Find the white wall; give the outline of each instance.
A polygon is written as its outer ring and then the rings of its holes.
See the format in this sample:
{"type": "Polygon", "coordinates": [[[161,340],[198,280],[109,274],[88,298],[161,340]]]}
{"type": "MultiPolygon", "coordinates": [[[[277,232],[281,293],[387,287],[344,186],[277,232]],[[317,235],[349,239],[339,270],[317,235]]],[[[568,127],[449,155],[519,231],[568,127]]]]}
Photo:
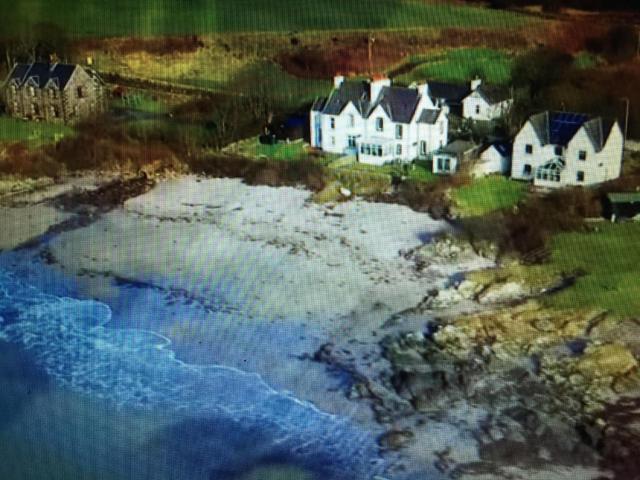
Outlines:
{"type": "Polygon", "coordinates": [[[510,159],[507,157],[503,157],[493,145],[484,151],[474,166],[471,172],[472,175],[477,177],[495,173],[508,174],[510,170],[510,159]]]}
{"type": "Polygon", "coordinates": [[[499,118],[506,113],[513,101],[509,100],[490,105],[477,91],[474,91],[463,100],[463,117],[475,120],[487,121],[499,118]],[[480,107],[480,112],[476,114],[476,107],[480,107]]]}

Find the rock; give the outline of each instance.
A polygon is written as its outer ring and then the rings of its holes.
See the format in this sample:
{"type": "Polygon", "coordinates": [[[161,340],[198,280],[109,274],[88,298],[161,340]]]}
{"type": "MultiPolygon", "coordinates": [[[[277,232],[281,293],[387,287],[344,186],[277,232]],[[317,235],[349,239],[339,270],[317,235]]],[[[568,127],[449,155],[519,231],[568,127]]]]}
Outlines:
{"type": "Polygon", "coordinates": [[[477,283],[470,280],[465,279],[458,285],[457,290],[461,297],[468,300],[472,300],[476,298],[476,295],[482,291],[483,287],[477,283]]]}
{"type": "Polygon", "coordinates": [[[521,283],[515,282],[506,282],[504,283],[492,284],[484,290],[478,295],[478,302],[482,304],[497,303],[503,303],[521,299],[528,296],[529,292],[521,283]]]}
{"type": "Polygon", "coordinates": [[[342,196],[346,198],[350,198],[352,196],[352,192],[348,189],[344,187],[340,187],[339,191],[342,196]]]}
{"type": "Polygon", "coordinates": [[[414,433],[409,430],[391,430],[381,435],[378,439],[378,444],[383,448],[389,450],[398,450],[405,447],[414,437],[414,433]]]}
{"type": "Polygon", "coordinates": [[[607,377],[616,377],[624,375],[630,372],[638,367],[638,362],[627,348],[619,344],[606,344],[597,346],[590,346],[586,348],[583,355],[576,364],[576,370],[588,378],[607,377]]]}

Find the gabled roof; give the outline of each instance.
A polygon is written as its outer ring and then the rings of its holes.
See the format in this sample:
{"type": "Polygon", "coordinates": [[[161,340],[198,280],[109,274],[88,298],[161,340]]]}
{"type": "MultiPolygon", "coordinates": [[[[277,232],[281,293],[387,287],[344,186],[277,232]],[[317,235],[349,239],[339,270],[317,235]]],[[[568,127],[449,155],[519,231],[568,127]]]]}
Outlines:
{"type": "Polygon", "coordinates": [[[441,110],[437,109],[423,109],[420,115],[417,120],[418,123],[433,124],[436,122],[440,114],[441,110]]]}
{"type": "Polygon", "coordinates": [[[471,91],[469,85],[461,85],[442,82],[428,82],[428,86],[429,96],[432,98],[441,99],[448,103],[460,103],[471,91]]]}
{"type": "Polygon", "coordinates": [[[496,85],[487,85],[481,84],[476,90],[477,92],[487,103],[491,105],[499,103],[509,99],[510,97],[510,93],[508,88],[496,85]]]}
{"type": "Polygon", "coordinates": [[[44,88],[49,82],[61,90],[65,88],[74,72],[77,66],[70,64],[50,64],[37,62],[32,64],[17,64],[9,74],[8,81],[15,81],[19,87],[29,83],[38,88],[44,88]]]}
{"type": "Polygon", "coordinates": [[[420,98],[418,90],[413,88],[391,87],[383,87],[375,102],[370,108],[370,113],[380,105],[393,122],[402,123],[410,123],[419,102],[420,98]]]}
{"type": "Polygon", "coordinates": [[[586,133],[593,145],[596,151],[601,151],[615,122],[611,120],[604,120],[600,117],[590,119],[588,115],[579,113],[563,112],[547,112],[549,111],[531,116],[529,120],[542,144],[545,145],[549,144],[566,146],[575,135],[580,128],[584,126],[586,133]]]}
{"type": "Polygon", "coordinates": [[[493,147],[503,157],[510,157],[512,154],[513,147],[512,143],[505,141],[496,141],[486,145],[482,150],[482,154],[483,153],[493,147]]]}
{"type": "Polygon", "coordinates": [[[322,111],[325,105],[327,98],[325,97],[320,97],[322,98],[317,98],[313,103],[311,109],[313,111],[322,111]]]}
{"type": "Polygon", "coordinates": [[[343,109],[347,106],[349,102],[353,103],[355,107],[361,115],[365,116],[368,114],[370,102],[369,93],[369,86],[367,82],[361,81],[356,82],[346,81],[341,84],[339,88],[333,90],[324,105],[321,113],[332,115],[337,115],[341,113],[343,109]]]}

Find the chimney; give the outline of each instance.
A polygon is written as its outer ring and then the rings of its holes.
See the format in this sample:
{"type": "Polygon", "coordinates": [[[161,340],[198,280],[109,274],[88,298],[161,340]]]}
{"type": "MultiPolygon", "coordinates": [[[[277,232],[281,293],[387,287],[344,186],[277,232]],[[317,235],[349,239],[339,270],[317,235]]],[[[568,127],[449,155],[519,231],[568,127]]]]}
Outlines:
{"type": "Polygon", "coordinates": [[[338,89],[342,84],[343,83],[345,78],[343,75],[337,74],[334,77],[334,88],[338,89]]]}
{"type": "Polygon", "coordinates": [[[372,76],[372,78],[370,81],[370,99],[372,102],[376,100],[380,93],[383,87],[387,87],[391,86],[391,80],[383,74],[377,74],[372,76]]]}
{"type": "Polygon", "coordinates": [[[473,91],[477,90],[477,89],[482,83],[482,81],[480,77],[476,76],[470,83],[470,89],[473,91]]]}
{"type": "Polygon", "coordinates": [[[425,84],[421,84],[417,85],[417,88],[421,96],[422,95],[424,97],[429,97],[429,88],[428,83],[423,83],[425,84]]]}

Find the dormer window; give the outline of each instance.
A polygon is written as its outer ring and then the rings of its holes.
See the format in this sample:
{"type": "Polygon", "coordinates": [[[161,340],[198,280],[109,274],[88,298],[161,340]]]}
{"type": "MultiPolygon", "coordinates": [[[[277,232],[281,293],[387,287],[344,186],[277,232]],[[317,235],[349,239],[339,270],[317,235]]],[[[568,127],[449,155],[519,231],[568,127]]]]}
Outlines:
{"type": "Polygon", "coordinates": [[[380,132],[384,130],[384,121],[382,117],[377,117],[376,120],[376,131],[378,131],[380,132]]]}
{"type": "Polygon", "coordinates": [[[403,126],[401,125],[396,125],[396,130],[395,135],[396,133],[396,139],[402,139],[403,137],[403,126]]]}

